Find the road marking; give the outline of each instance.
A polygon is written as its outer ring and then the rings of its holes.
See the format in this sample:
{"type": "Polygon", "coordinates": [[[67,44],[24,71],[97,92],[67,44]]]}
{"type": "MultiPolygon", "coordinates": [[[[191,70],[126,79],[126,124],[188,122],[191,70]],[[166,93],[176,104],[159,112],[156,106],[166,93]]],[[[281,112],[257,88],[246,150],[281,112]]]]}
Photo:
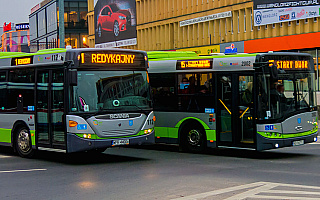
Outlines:
{"type": "Polygon", "coordinates": [[[241,200],[249,198],[258,199],[290,199],[294,200],[298,199],[309,200],[314,200],[319,199],[320,193],[320,187],[290,184],[275,183],[267,182],[257,182],[255,183],[247,184],[218,190],[197,194],[184,197],[177,198],[174,200],[192,200],[208,198],[212,197],[212,196],[225,194],[241,190],[246,190],[243,192],[239,193],[232,196],[224,199],[225,200],[241,200]],[[285,190],[276,187],[286,187],[289,189],[285,190]],[[306,189],[310,189],[314,191],[309,191],[301,190],[301,188],[306,189]],[[310,195],[315,195],[318,197],[313,197],[310,195]],[[298,197],[293,195],[301,195],[298,197]]]}
{"type": "Polygon", "coordinates": [[[0,155],[0,159],[3,158],[8,158],[13,156],[4,156],[0,155]]]}
{"type": "Polygon", "coordinates": [[[4,171],[0,171],[0,173],[10,173],[25,172],[40,171],[45,171],[48,169],[23,169],[25,170],[21,169],[23,170],[18,170],[4,171]]]}

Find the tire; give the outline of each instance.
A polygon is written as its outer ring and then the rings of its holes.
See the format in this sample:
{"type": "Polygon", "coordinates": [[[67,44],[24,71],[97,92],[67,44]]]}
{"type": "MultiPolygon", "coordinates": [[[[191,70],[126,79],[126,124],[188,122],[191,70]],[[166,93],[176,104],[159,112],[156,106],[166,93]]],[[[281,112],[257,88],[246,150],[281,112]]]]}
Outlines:
{"type": "Polygon", "coordinates": [[[183,151],[190,152],[202,152],[205,150],[206,146],[206,138],[204,129],[199,125],[192,125],[192,124],[183,128],[181,134],[181,141],[180,139],[181,148],[183,151]]]}
{"type": "Polygon", "coordinates": [[[34,155],[35,151],[32,147],[30,131],[25,127],[21,127],[16,131],[15,140],[15,146],[16,150],[21,157],[31,158],[34,155]]]}
{"type": "Polygon", "coordinates": [[[118,37],[120,33],[120,29],[118,21],[115,21],[114,24],[113,28],[113,32],[115,37],[118,37]]]}
{"type": "Polygon", "coordinates": [[[100,39],[102,36],[102,32],[101,25],[98,26],[97,34],[100,39]]]}

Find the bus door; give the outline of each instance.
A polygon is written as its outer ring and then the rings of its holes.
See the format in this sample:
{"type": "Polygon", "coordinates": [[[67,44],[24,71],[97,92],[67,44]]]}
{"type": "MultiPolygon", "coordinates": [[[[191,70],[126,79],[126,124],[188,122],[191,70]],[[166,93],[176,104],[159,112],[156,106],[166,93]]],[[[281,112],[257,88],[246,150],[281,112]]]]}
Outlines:
{"type": "Polygon", "coordinates": [[[37,84],[36,117],[36,129],[38,145],[41,147],[56,148],[65,149],[64,119],[63,121],[64,107],[64,77],[63,68],[58,70],[38,70],[37,77],[37,84]]]}
{"type": "Polygon", "coordinates": [[[240,74],[227,75],[219,74],[217,78],[217,140],[218,146],[242,147],[246,147],[250,148],[254,146],[254,141],[252,117],[253,109],[253,96],[252,92],[253,80],[253,75],[238,75],[240,74]]]}

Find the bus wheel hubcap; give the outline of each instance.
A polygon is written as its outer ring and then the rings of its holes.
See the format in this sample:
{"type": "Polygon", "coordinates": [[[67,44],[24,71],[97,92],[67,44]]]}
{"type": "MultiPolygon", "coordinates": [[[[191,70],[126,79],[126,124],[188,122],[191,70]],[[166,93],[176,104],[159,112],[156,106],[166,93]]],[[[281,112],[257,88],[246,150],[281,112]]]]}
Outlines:
{"type": "Polygon", "coordinates": [[[201,139],[201,135],[199,131],[197,130],[193,130],[189,131],[188,135],[188,139],[187,137],[189,144],[193,145],[197,145],[199,144],[201,139]]]}
{"type": "Polygon", "coordinates": [[[30,140],[28,132],[25,131],[27,130],[23,130],[19,133],[18,138],[18,143],[19,149],[23,152],[28,152],[30,149],[30,140]]]}

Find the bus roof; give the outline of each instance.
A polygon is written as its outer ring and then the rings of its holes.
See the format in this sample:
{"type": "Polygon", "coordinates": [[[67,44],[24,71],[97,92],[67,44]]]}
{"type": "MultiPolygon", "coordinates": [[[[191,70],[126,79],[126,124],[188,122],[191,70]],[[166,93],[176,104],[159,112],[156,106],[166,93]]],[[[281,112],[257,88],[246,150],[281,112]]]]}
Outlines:
{"type": "MultiPolygon", "coordinates": [[[[149,70],[150,73],[166,73],[179,72],[192,72],[219,71],[230,71],[253,70],[253,63],[258,62],[268,62],[270,58],[270,60],[278,59],[287,61],[288,59],[295,60],[301,60],[307,59],[313,62],[311,54],[302,53],[288,52],[275,52],[261,53],[257,53],[223,54],[219,54],[207,56],[199,56],[192,52],[177,52],[167,51],[163,52],[159,51],[155,51],[153,52],[148,52],[149,60],[150,65],[149,70]],[[190,54],[192,56],[187,56],[190,54]]],[[[283,68],[286,70],[308,70],[307,68],[294,67],[293,69],[283,68]]],[[[312,68],[313,64],[309,62],[309,70],[310,70],[314,70],[312,68]]]]}
{"type": "MultiPolygon", "coordinates": [[[[16,52],[0,52],[0,68],[10,67],[15,66],[22,65],[26,66],[32,64],[62,64],[66,61],[73,60],[76,67],[79,65],[79,55],[83,53],[86,54],[91,52],[92,53],[97,52],[97,56],[106,51],[107,52],[112,52],[111,55],[116,56],[122,56],[119,62],[124,63],[131,64],[127,62],[129,56],[125,57],[125,54],[138,55],[144,63],[146,54],[145,51],[134,50],[113,48],[105,48],[101,49],[95,48],[66,49],[62,48],[56,48],[54,49],[48,49],[40,50],[37,52],[32,53],[16,52]]],[[[135,60],[139,59],[135,56],[136,58],[135,60]]],[[[113,60],[116,60],[113,56],[113,60]]]]}

